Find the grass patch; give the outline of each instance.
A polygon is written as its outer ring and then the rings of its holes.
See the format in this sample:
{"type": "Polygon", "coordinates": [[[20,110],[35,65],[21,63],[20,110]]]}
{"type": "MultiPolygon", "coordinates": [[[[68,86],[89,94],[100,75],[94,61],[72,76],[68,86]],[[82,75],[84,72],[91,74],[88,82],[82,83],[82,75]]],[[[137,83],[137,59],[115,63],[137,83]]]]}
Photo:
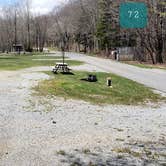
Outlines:
{"type": "Polygon", "coordinates": [[[156,65],[158,64],[154,65],[148,64],[140,63],[136,61],[135,62],[131,61],[132,62],[128,61],[124,61],[123,63],[124,63],[138,67],[148,69],[161,69],[166,70],[166,66],[164,65],[156,65]]]}
{"type": "Polygon", "coordinates": [[[66,154],[66,152],[62,150],[61,150],[57,152],[57,155],[60,155],[65,156],[66,154]]]}
{"type": "Polygon", "coordinates": [[[88,102],[100,104],[120,104],[131,105],[142,104],[148,101],[156,102],[163,98],[158,95],[159,94],[154,94],[150,89],[140,84],[125,78],[111,74],[105,73],[99,73],[101,72],[96,73],[98,80],[99,81],[95,83],[85,82],[87,81],[82,81],[79,79],[86,78],[88,74],[87,72],[74,72],[74,75],[67,75],[59,74],[55,75],[49,72],[46,73],[52,75],[52,79],[43,81],[39,83],[39,84],[35,89],[38,93],[38,95],[51,95],[60,96],[65,98],[80,99],[88,102]],[[113,88],[111,88],[107,87],[106,82],[107,77],[110,77],[111,75],[113,83],[113,88]]]}
{"type": "Polygon", "coordinates": [[[138,152],[133,151],[128,148],[124,148],[120,149],[116,149],[112,150],[115,151],[117,153],[122,153],[123,154],[124,153],[129,154],[135,157],[140,158],[142,157],[142,154],[138,152]]]}
{"type": "MultiPolygon", "coordinates": [[[[38,66],[54,66],[56,62],[60,62],[62,61],[58,59],[60,59],[63,57],[57,56],[58,57],[54,56],[34,55],[10,55],[6,56],[0,56],[0,70],[16,70],[26,68],[38,66]]],[[[67,59],[64,61],[70,65],[79,65],[83,63],[79,61],[69,60],[67,59]]]]}
{"type": "Polygon", "coordinates": [[[83,153],[86,154],[87,154],[91,153],[90,149],[83,149],[83,153]]]}
{"type": "Polygon", "coordinates": [[[48,50],[51,51],[58,51],[58,48],[54,47],[48,47],[48,50]]]}
{"type": "Polygon", "coordinates": [[[116,141],[122,142],[126,141],[125,140],[121,138],[117,138],[116,141]]]}

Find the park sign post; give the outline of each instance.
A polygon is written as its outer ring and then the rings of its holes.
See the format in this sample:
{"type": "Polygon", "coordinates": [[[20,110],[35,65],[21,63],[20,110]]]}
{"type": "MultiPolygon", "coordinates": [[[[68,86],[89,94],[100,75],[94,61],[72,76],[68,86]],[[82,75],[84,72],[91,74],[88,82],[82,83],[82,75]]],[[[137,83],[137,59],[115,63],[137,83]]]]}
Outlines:
{"type": "Polygon", "coordinates": [[[146,4],[142,2],[123,2],[125,3],[121,3],[120,8],[120,26],[123,28],[145,28],[147,26],[148,18],[148,10],[146,4]]]}

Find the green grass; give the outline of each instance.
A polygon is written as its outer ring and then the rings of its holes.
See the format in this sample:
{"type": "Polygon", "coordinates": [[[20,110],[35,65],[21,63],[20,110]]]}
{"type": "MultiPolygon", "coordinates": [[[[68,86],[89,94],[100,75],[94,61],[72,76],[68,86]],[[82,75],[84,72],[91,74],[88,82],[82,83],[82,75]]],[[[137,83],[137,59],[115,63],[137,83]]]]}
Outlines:
{"type": "Polygon", "coordinates": [[[54,47],[48,47],[48,50],[51,51],[58,51],[58,48],[54,47]]]}
{"type": "Polygon", "coordinates": [[[166,67],[161,67],[153,65],[139,64],[135,64],[135,66],[143,68],[152,69],[161,69],[166,70],[166,67]]]}
{"type": "Polygon", "coordinates": [[[130,64],[129,62],[129,65],[131,65],[142,68],[152,69],[156,67],[148,66],[150,65],[140,64],[130,64]]]}
{"type": "Polygon", "coordinates": [[[98,82],[94,83],[87,82],[85,81],[81,81],[80,79],[87,77],[88,72],[74,72],[74,75],[65,75],[61,74],[55,75],[52,74],[47,72],[47,74],[51,74],[53,78],[51,80],[47,80],[40,82],[38,86],[34,88],[38,93],[38,95],[51,95],[60,96],[66,98],[79,99],[93,103],[102,104],[119,104],[130,105],[145,104],[147,100],[148,101],[156,102],[163,98],[158,95],[153,93],[149,88],[145,87],[142,85],[135,82],[122,77],[111,74],[103,73],[94,73],[96,74],[98,78],[98,82]],[[113,88],[111,88],[107,87],[106,82],[107,77],[110,77],[111,75],[113,83],[113,88]]]}
{"type": "MultiPolygon", "coordinates": [[[[58,60],[62,58],[62,57],[49,56],[39,55],[15,55],[17,56],[11,55],[7,55],[9,56],[0,56],[0,70],[16,70],[26,68],[38,66],[54,66],[56,62],[61,62],[61,60],[58,60]],[[51,60],[52,59],[54,60],[51,60]]],[[[69,64],[70,65],[79,65],[83,63],[79,61],[77,61],[69,60],[66,58],[65,62],[69,64]]]]}
{"type": "Polygon", "coordinates": [[[161,69],[166,70],[166,67],[162,66],[155,65],[145,64],[138,63],[136,62],[137,63],[123,62],[124,63],[138,67],[148,69],[161,69]]]}

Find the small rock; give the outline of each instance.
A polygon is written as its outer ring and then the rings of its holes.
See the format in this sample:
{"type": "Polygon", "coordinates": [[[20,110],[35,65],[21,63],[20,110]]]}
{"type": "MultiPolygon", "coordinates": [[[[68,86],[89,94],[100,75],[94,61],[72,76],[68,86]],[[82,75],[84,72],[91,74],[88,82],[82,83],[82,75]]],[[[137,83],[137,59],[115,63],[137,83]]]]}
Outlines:
{"type": "Polygon", "coordinates": [[[51,123],[55,124],[58,122],[54,121],[51,123]]]}
{"type": "Polygon", "coordinates": [[[139,144],[138,147],[145,147],[145,145],[141,144],[139,144]]]}

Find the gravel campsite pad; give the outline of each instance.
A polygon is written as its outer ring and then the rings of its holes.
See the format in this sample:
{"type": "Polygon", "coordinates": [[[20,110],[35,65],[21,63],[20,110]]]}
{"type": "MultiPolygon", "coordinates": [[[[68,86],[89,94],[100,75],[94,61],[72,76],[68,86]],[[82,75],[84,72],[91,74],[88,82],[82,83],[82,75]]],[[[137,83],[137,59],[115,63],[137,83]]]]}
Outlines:
{"type": "MultiPolygon", "coordinates": [[[[64,100],[63,98],[51,97],[37,97],[31,89],[35,85],[41,80],[49,79],[48,75],[41,72],[51,69],[46,67],[39,67],[10,72],[5,71],[0,73],[0,166],[7,166],[11,165],[22,166],[31,166],[74,165],[90,165],[150,165],[162,165],[166,164],[166,104],[147,106],[124,106],[108,105],[102,106],[92,105],[83,101],[71,100],[64,100]]],[[[88,66],[84,65],[83,70],[88,66]]],[[[92,71],[97,69],[91,69],[92,71]]]]}

